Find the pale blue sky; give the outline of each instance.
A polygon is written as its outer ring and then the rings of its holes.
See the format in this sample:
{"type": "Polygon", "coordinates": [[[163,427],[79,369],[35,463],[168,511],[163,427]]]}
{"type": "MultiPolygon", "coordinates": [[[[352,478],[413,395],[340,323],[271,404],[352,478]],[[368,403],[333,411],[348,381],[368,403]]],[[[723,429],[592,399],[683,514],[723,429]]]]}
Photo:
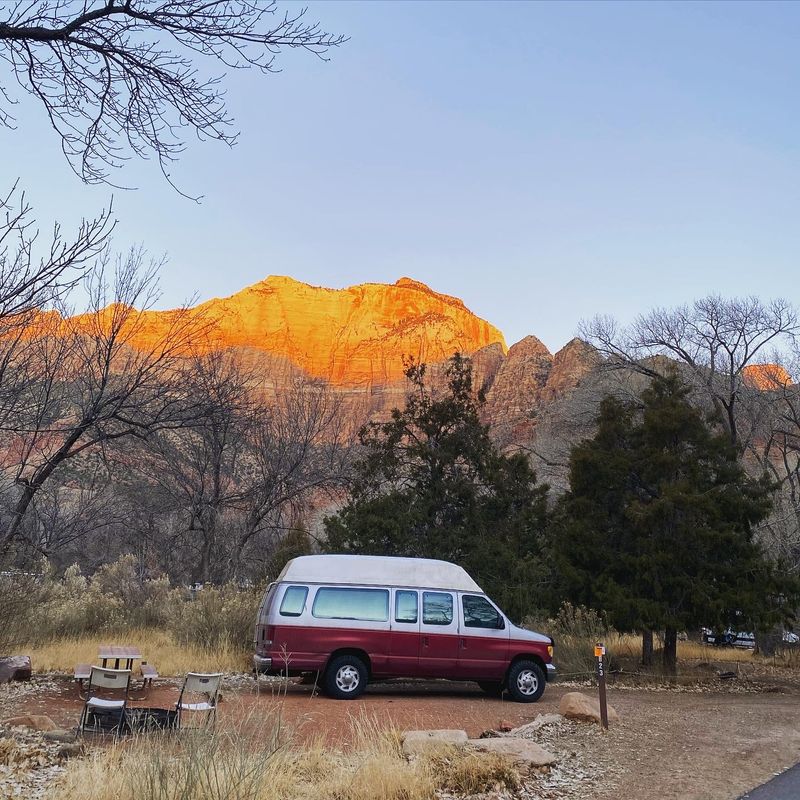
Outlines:
{"type": "MultiPolygon", "coordinates": [[[[229,80],[229,105],[243,134],[237,148],[194,141],[172,175],[186,191],[206,195],[201,206],[181,198],[149,164],[135,163],[120,176],[139,190],[114,193],[120,250],[135,242],[170,258],[162,276],[162,308],[178,304],[195,291],[201,299],[229,294],[270,274],[287,274],[310,283],[338,287],[365,281],[391,282],[406,274],[463,299],[473,311],[502,328],[509,344],[532,332],[555,350],[574,335],[580,318],[607,312],[625,320],[655,305],[679,303],[707,293],[784,295],[800,304],[797,275],[800,237],[800,5],[791,3],[354,3],[309,1],[309,15],[351,38],[326,64],[305,53],[285,56],[279,76],[234,73],[229,80]]],[[[27,100],[18,110],[19,132],[0,131],[3,186],[19,176],[43,224],[93,213],[109,200],[111,189],[84,186],[70,172],[38,106],[27,100]]]]}

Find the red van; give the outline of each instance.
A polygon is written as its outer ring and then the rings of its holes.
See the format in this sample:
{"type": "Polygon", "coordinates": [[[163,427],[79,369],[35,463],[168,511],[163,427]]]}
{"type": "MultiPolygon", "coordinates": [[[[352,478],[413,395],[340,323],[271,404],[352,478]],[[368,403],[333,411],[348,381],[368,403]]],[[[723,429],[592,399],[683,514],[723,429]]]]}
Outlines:
{"type": "Polygon", "coordinates": [[[319,672],[324,690],[332,697],[345,700],[360,696],[371,678],[440,678],[475,681],[486,691],[498,695],[505,690],[516,702],[538,701],[548,681],[555,677],[552,638],[514,626],[462,568],[449,562],[425,559],[346,555],[313,555],[291,559],[275,582],[267,588],[256,620],[254,670],[285,675],[319,672]]]}

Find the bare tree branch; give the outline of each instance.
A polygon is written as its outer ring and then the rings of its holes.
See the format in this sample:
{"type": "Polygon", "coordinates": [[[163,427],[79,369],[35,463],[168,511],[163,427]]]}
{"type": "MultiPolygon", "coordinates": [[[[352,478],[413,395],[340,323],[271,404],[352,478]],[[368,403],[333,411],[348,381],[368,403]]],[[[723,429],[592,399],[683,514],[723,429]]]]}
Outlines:
{"type": "MultiPolygon", "coordinates": [[[[5,8],[6,21],[0,22],[0,56],[8,63],[20,87],[42,103],[52,127],[61,138],[62,150],[76,174],[87,183],[110,183],[109,174],[133,156],[144,158],[155,156],[166,179],[171,182],[169,167],[186,147],[182,128],[191,127],[199,139],[214,139],[232,146],[238,137],[227,110],[221,75],[203,77],[194,66],[197,56],[232,70],[254,68],[265,74],[277,71],[276,56],[285,49],[301,49],[325,59],[329,49],[345,42],[345,37],[323,31],[318,23],[306,21],[306,9],[281,15],[274,0],[22,0],[5,8]]],[[[0,123],[13,128],[14,124],[7,89],[0,92],[0,123]]]]}

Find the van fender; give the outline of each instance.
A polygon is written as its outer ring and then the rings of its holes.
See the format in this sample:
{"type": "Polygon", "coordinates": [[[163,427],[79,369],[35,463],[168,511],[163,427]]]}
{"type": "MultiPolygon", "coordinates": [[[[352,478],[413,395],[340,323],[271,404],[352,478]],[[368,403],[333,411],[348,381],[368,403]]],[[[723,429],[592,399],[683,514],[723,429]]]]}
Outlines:
{"type": "Polygon", "coordinates": [[[516,663],[523,660],[535,662],[541,669],[543,674],[547,677],[547,670],[546,665],[541,656],[534,653],[526,653],[522,652],[515,655],[510,662],[506,671],[504,678],[504,683],[507,683],[509,672],[516,663]]]}
{"type": "Polygon", "coordinates": [[[372,666],[370,656],[363,650],[358,648],[348,647],[342,647],[332,652],[326,661],[325,666],[320,672],[324,674],[332,660],[342,655],[350,655],[358,657],[366,666],[370,680],[372,675],[372,666]]]}

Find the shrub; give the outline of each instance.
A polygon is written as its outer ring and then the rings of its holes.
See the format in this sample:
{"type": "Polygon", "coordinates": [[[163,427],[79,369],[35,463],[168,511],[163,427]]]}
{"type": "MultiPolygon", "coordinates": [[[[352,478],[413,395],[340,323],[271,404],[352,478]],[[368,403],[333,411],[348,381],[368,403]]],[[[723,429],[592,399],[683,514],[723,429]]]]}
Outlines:
{"type": "Polygon", "coordinates": [[[604,615],[583,606],[575,606],[565,601],[554,618],[542,620],[525,619],[524,627],[541,631],[553,637],[555,641],[554,661],[562,675],[593,674],[595,668],[594,645],[600,641],[607,642],[611,636],[616,636],[615,632],[610,628],[604,615]]]}
{"type": "Polygon", "coordinates": [[[25,592],[3,592],[3,597],[24,597],[24,602],[15,600],[13,617],[20,631],[16,639],[33,644],[54,639],[153,628],[169,631],[178,643],[211,649],[248,649],[252,640],[252,630],[261,593],[251,589],[244,590],[233,584],[205,588],[193,599],[189,592],[181,588],[171,588],[165,576],[142,580],[138,574],[136,559],[127,554],[111,564],[105,565],[90,577],[84,576],[76,564],[68,568],[60,580],[47,571],[24,581],[25,592]]]}
{"type": "Polygon", "coordinates": [[[223,646],[249,648],[253,639],[253,628],[261,593],[254,590],[243,590],[232,583],[217,587],[206,587],[192,600],[187,592],[177,589],[171,593],[168,626],[177,642],[214,649],[223,646]]]}
{"type": "Polygon", "coordinates": [[[39,640],[61,636],[74,636],[135,627],[156,627],[164,625],[168,617],[170,591],[168,579],[164,577],[142,580],[137,575],[135,558],[127,554],[111,564],[102,566],[90,579],[83,576],[77,564],[69,567],[60,581],[49,576],[47,598],[36,608],[31,610],[31,616],[35,622],[35,630],[39,640]]]}

